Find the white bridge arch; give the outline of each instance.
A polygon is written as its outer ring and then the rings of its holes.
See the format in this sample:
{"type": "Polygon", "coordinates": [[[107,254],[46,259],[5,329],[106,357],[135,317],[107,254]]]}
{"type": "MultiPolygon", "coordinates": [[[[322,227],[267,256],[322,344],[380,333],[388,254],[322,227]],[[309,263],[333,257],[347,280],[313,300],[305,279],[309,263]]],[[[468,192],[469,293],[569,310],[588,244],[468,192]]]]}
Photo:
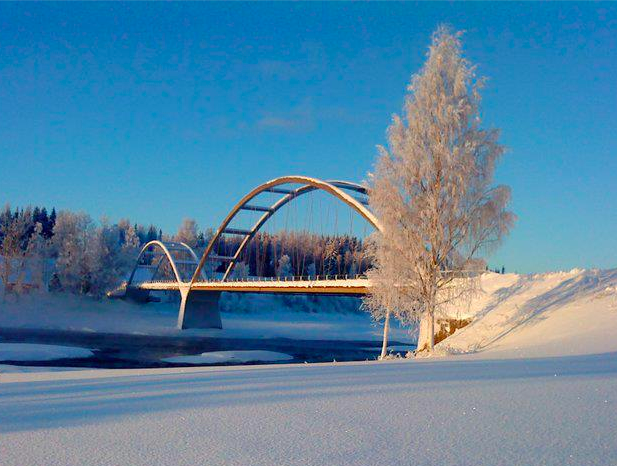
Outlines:
{"type": "Polygon", "coordinates": [[[167,258],[177,282],[181,283],[185,282],[186,274],[192,277],[199,260],[192,248],[183,242],[166,242],[158,240],[154,240],[145,244],[138,255],[137,260],[127,282],[127,286],[131,286],[139,269],[147,269],[151,271],[148,281],[155,280],[163,262],[163,258],[167,258]],[[141,264],[142,259],[146,256],[152,254],[153,250],[160,250],[159,256],[154,264],[141,264]],[[179,259],[173,256],[175,252],[181,252],[188,256],[189,259],[179,259]],[[184,267],[185,271],[188,268],[190,272],[184,274],[181,272],[184,267]]]}
{"type": "Polygon", "coordinates": [[[366,196],[367,191],[364,186],[351,182],[336,180],[327,181],[305,176],[285,176],[271,180],[256,187],[237,202],[222,222],[209,242],[199,261],[194,251],[187,244],[156,241],[148,242],[141,250],[136,264],[127,283],[125,296],[140,301],[147,301],[151,290],[179,290],[181,297],[181,302],[178,323],[179,328],[211,327],[222,328],[218,304],[218,297],[224,291],[281,293],[364,294],[367,288],[366,279],[342,285],[331,280],[315,281],[305,284],[298,282],[293,286],[262,286],[257,282],[245,287],[226,283],[231,272],[249,243],[269,219],[281,208],[301,195],[317,190],[323,191],[337,198],[355,211],[377,230],[383,230],[380,222],[367,207],[368,201],[353,195],[349,191],[366,196]],[[160,249],[162,255],[168,259],[175,277],[176,283],[157,283],[154,279],[161,264],[161,260],[156,264],[140,265],[141,258],[153,248],[160,249]],[[243,237],[237,250],[230,256],[220,256],[214,253],[215,246],[223,235],[237,235],[243,237]],[[222,280],[204,283],[203,268],[207,260],[227,262],[222,280]],[[243,210],[254,211],[263,213],[249,230],[228,227],[234,218],[243,210]],[[283,195],[268,206],[264,206],[250,203],[259,195],[266,192],[283,195]],[[146,283],[135,283],[135,276],[137,269],[147,267],[154,269],[151,281],[146,283]],[[190,280],[185,280],[179,266],[185,267],[192,272],[190,280]],[[189,260],[179,260],[171,253],[180,251],[188,255],[189,260]],[[287,185],[300,185],[295,187],[284,187],[287,185]]]}
{"type": "Polygon", "coordinates": [[[242,198],[231,210],[220,225],[205,250],[191,280],[191,285],[199,278],[204,265],[207,260],[220,260],[229,262],[222,279],[224,281],[228,278],[238,260],[241,256],[246,247],[261,228],[278,210],[301,195],[317,190],[321,190],[330,194],[342,201],[353,209],[375,228],[381,230],[381,225],[377,219],[362,201],[345,191],[352,191],[366,195],[366,188],[361,185],[351,182],[335,180],[325,181],[315,178],[303,176],[284,176],[269,181],[258,186],[242,198]],[[215,256],[212,252],[216,242],[225,234],[237,234],[244,237],[233,256],[215,256]],[[249,230],[241,230],[227,227],[241,210],[249,210],[263,212],[263,214],[249,230]],[[284,194],[280,199],[268,206],[260,206],[249,203],[259,195],[265,192],[284,194]],[[294,189],[284,189],[279,187],[287,184],[300,184],[301,186],[294,189]]]}

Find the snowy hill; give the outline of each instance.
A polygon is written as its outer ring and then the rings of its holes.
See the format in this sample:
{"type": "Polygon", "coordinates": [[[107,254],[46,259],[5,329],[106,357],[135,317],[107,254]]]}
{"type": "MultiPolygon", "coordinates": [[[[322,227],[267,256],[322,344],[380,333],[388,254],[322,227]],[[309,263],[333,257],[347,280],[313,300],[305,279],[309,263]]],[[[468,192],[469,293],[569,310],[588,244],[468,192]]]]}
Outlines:
{"type": "Polygon", "coordinates": [[[534,357],[602,353],[617,351],[617,269],[605,270],[585,270],[576,269],[566,272],[527,275],[486,273],[481,277],[479,293],[466,305],[451,309],[453,315],[473,318],[473,322],[436,346],[442,353],[490,352],[492,356],[507,357],[534,357]]]}

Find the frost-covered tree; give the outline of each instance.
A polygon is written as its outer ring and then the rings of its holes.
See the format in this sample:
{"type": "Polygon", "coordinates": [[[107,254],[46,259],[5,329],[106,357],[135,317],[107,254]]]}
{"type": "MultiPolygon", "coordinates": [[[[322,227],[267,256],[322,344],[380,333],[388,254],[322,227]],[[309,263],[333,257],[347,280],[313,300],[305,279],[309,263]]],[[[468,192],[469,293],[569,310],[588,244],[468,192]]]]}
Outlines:
{"type": "MultiPolygon", "coordinates": [[[[121,250],[122,260],[123,266],[128,267],[134,262],[139,252],[141,241],[137,231],[134,227],[129,224],[124,231],[122,244],[121,245],[121,250]]],[[[119,228],[122,228],[119,223],[119,228]]]]}
{"type": "Polygon", "coordinates": [[[91,276],[91,254],[89,254],[89,244],[93,239],[95,233],[93,221],[86,213],[74,213],[66,211],[60,211],[57,216],[53,232],[52,244],[57,253],[56,268],[56,274],[63,290],[85,294],[89,291],[91,276]]]}
{"type": "Polygon", "coordinates": [[[290,258],[287,254],[283,254],[279,259],[276,271],[277,277],[284,278],[293,276],[292,267],[290,258]]]}
{"type": "Polygon", "coordinates": [[[510,195],[509,187],[492,185],[495,164],[505,150],[498,142],[498,130],[482,130],[479,117],[480,89],[484,80],[476,78],[475,69],[462,55],[460,35],[443,26],[434,33],[427,60],[420,72],[412,77],[404,107],[404,117],[394,116],[388,131],[388,147],[379,147],[380,155],[370,181],[370,205],[384,227],[383,232],[374,233],[373,268],[367,273],[372,282],[371,293],[363,303],[379,318],[392,313],[405,322],[420,319],[425,323],[425,339],[419,342],[419,349],[433,350],[435,317],[447,302],[457,298],[469,290],[471,280],[466,278],[470,271],[485,270],[478,254],[496,245],[512,225],[513,215],[506,210],[510,195]]]}
{"type": "Polygon", "coordinates": [[[37,222],[33,232],[29,239],[26,253],[28,264],[30,271],[30,277],[32,284],[42,290],[45,280],[45,273],[46,265],[49,255],[49,242],[45,237],[45,232],[43,224],[41,222],[37,222]]]}
{"type": "Polygon", "coordinates": [[[127,265],[127,262],[121,242],[121,236],[119,226],[111,225],[105,219],[101,221],[101,225],[93,231],[87,246],[87,265],[89,272],[88,294],[97,297],[101,297],[108,291],[118,284],[124,273],[127,265]]]}
{"type": "Polygon", "coordinates": [[[355,278],[358,273],[358,268],[357,264],[355,261],[355,260],[350,263],[348,271],[348,274],[350,278],[355,278]]]}
{"type": "Polygon", "coordinates": [[[174,241],[181,242],[185,243],[192,248],[196,248],[198,241],[198,228],[195,219],[185,218],[182,223],[177,233],[174,238],[174,241]]]}
{"type": "Polygon", "coordinates": [[[324,249],[323,256],[323,275],[333,275],[337,273],[337,260],[338,254],[336,242],[333,238],[327,242],[324,249]]]}
{"type": "Polygon", "coordinates": [[[236,263],[233,270],[232,276],[234,279],[241,280],[245,280],[248,278],[249,274],[249,268],[248,266],[245,262],[241,261],[237,263],[236,263]]]}
{"type": "Polygon", "coordinates": [[[10,285],[16,294],[21,291],[25,279],[27,263],[27,248],[29,236],[29,232],[35,227],[32,224],[32,213],[29,208],[24,211],[17,212],[12,216],[8,204],[4,210],[0,227],[0,231],[2,239],[0,243],[0,278],[2,282],[4,297],[8,293],[10,285]]]}
{"type": "Polygon", "coordinates": [[[307,272],[306,272],[309,279],[314,279],[316,276],[316,267],[314,262],[311,262],[307,267],[307,272]]]}

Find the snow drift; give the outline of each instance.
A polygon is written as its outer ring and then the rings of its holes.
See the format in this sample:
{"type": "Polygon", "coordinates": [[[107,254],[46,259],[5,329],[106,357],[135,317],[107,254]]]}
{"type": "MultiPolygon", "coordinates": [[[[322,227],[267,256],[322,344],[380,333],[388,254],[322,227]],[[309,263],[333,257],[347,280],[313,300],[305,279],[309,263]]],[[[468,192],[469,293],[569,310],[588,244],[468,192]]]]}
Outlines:
{"type": "Polygon", "coordinates": [[[450,316],[461,318],[471,317],[473,322],[436,346],[440,353],[461,353],[489,351],[495,355],[518,357],[532,357],[617,352],[617,269],[605,270],[586,270],[574,269],[568,272],[561,272],[527,275],[486,273],[480,278],[480,289],[476,296],[466,305],[453,306],[449,311],[450,316]]]}

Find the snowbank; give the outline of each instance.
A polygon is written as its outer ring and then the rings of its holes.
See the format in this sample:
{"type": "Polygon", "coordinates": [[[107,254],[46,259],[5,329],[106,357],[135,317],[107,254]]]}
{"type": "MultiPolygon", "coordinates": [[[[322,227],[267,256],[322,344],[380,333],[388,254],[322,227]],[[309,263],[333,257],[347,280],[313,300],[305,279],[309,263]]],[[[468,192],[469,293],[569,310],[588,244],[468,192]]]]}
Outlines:
{"type": "Polygon", "coordinates": [[[451,314],[474,318],[472,323],[436,346],[443,353],[490,352],[493,357],[537,357],[617,352],[617,269],[607,270],[583,270],[575,269],[571,271],[531,275],[501,274],[490,273],[482,276],[480,293],[468,304],[451,308],[451,314]]]}
{"type": "Polygon", "coordinates": [[[88,349],[76,347],[53,345],[21,343],[0,343],[0,361],[48,361],[62,359],[88,358],[93,356],[93,352],[88,349]]]}
{"type": "Polygon", "coordinates": [[[294,358],[287,354],[277,352],[261,350],[251,350],[249,351],[228,351],[206,352],[196,355],[179,356],[162,359],[163,361],[173,363],[202,364],[225,363],[233,363],[264,362],[288,361],[294,358]]]}

